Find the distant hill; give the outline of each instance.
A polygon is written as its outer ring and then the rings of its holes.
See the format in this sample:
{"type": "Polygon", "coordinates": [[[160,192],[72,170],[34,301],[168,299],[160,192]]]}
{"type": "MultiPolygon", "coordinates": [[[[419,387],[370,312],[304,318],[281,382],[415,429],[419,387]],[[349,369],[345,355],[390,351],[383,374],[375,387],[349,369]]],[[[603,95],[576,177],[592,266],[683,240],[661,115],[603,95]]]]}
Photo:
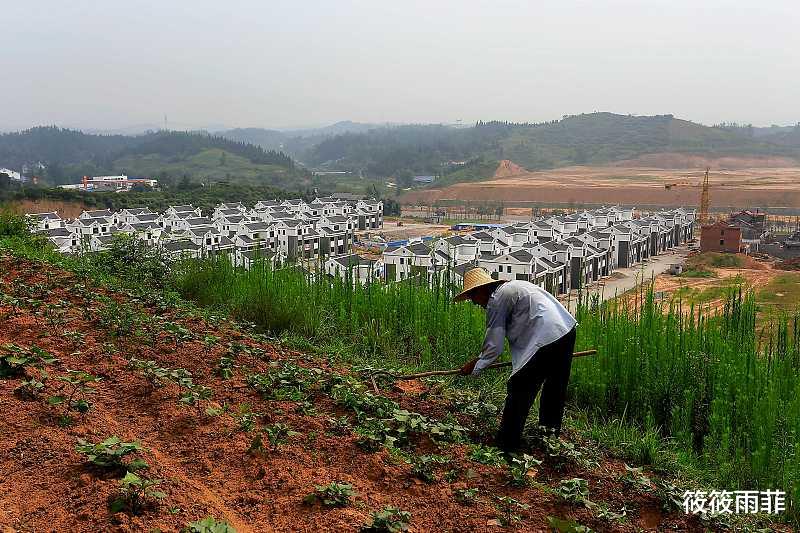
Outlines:
{"type": "Polygon", "coordinates": [[[800,125],[760,128],[732,123],[707,126],[665,115],[645,116],[594,113],[566,116],[560,120],[541,123],[478,122],[469,128],[438,124],[404,125],[368,124],[345,121],[321,128],[286,130],[247,128],[224,130],[211,134],[204,132],[157,131],[139,135],[95,135],[50,126],[0,135],[0,165],[18,169],[24,164],[42,162],[48,167],[43,177],[55,185],[75,180],[81,176],[122,172],[151,175],[166,182],[187,177],[199,180],[245,181],[288,188],[345,186],[360,189],[367,185],[363,178],[393,178],[403,187],[414,185],[413,175],[435,175],[439,177],[433,186],[466,181],[490,179],[500,160],[510,160],[532,171],[572,165],[599,165],[627,161],[682,161],[724,160],[796,162],[800,156],[800,125]],[[349,172],[342,175],[322,175],[312,178],[308,169],[349,172]]]}
{"type": "Polygon", "coordinates": [[[282,130],[258,128],[240,128],[218,131],[214,134],[233,140],[253,144],[269,150],[280,150],[296,158],[302,157],[309,149],[328,138],[338,135],[353,133],[364,133],[375,129],[387,127],[388,124],[359,123],[351,121],[341,121],[330,125],[317,128],[307,128],[282,130]]]}
{"type": "Polygon", "coordinates": [[[343,170],[359,170],[370,176],[407,176],[411,174],[437,174],[447,183],[488,178],[499,160],[511,160],[529,169],[545,169],[568,165],[604,164],[654,153],[683,153],[717,157],[729,155],[800,157],[800,127],[757,128],[732,125],[711,127],[676,118],[671,115],[647,116],[620,115],[609,113],[592,113],[565,117],[561,120],[543,123],[478,122],[471,128],[456,128],[440,125],[422,125],[379,128],[360,133],[348,133],[328,138],[306,150],[302,155],[304,161],[312,166],[343,170]]]}
{"type": "Polygon", "coordinates": [[[306,173],[296,169],[293,160],[282,152],[265,149],[259,146],[203,133],[163,131],[134,136],[112,135],[95,135],[54,127],[38,127],[25,131],[0,135],[0,165],[18,169],[27,164],[42,162],[47,166],[41,177],[53,184],[74,182],[84,175],[98,175],[124,172],[133,175],[147,175],[168,181],[188,177],[200,180],[223,180],[248,181],[271,185],[296,187],[304,184],[306,173]]]}

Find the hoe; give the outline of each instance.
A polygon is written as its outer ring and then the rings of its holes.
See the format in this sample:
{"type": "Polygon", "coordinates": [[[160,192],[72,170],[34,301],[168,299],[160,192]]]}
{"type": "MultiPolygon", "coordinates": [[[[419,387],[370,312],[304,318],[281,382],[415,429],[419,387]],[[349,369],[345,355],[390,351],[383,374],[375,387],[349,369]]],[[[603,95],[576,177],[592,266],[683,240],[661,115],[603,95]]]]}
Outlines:
{"type": "MultiPolygon", "coordinates": [[[[371,375],[374,385],[374,377],[379,376],[386,376],[396,380],[409,380],[432,376],[455,375],[460,373],[460,368],[457,369],[430,371],[418,373],[402,375],[395,374],[388,371],[379,370],[371,375]]],[[[582,357],[597,354],[597,349],[591,349],[573,353],[573,358],[582,357]]],[[[494,363],[486,367],[486,369],[490,369],[506,367],[511,365],[511,361],[505,361],[507,362],[494,363]]]]}

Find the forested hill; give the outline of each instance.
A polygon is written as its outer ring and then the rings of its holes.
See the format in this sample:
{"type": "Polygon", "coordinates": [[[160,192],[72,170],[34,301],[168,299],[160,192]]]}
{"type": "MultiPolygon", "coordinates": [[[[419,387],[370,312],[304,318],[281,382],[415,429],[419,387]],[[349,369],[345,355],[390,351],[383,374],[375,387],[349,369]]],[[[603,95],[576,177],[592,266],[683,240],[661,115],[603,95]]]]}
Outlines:
{"type": "Polygon", "coordinates": [[[70,182],[83,175],[95,175],[124,172],[134,175],[147,175],[166,179],[186,177],[216,181],[228,179],[243,179],[278,185],[298,175],[291,158],[281,152],[200,132],[196,133],[169,131],[159,131],[136,136],[110,135],[96,135],[54,127],[37,127],[25,131],[0,135],[0,166],[18,169],[27,164],[43,163],[46,167],[41,177],[54,184],[70,182]]]}
{"type": "Polygon", "coordinates": [[[529,169],[542,169],[575,164],[600,164],[631,158],[650,153],[674,152],[716,155],[760,155],[800,157],[800,127],[766,128],[762,129],[731,124],[710,127],[675,118],[671,115],[647,116],[620,115],[609,113],[593,113],[569,116],[557,121],[538,123],[478,122],[473,127],[457,128],[438,125],[403,126],[375,129],[365,133],[349,133],[328,138],[298,156],[308,165],[346,170],[360,169],[368,175],[441,174],[454,181],[487,177],[450,163],[468,161],[467,167],[480,168],[483,173],[492,166],[486,163],[508,158],[529,169]]]}

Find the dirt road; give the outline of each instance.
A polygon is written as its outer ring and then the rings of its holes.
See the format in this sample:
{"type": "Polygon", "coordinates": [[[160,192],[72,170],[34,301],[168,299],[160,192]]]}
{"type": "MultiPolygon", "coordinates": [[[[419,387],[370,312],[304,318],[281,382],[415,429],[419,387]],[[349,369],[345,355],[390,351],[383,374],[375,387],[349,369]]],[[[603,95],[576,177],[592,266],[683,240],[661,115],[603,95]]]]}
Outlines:
{"type": "MultiPolygon", "coordinates": [[[[600,301],[605,301],[622,294],[640,285],[643,281],[648,282],[660,274],[666,272],[672,264],[684,264],[689,251],[687,246],[681,246],[667,253],[653,257],[635,267],[617,269],[610,277],[603,279],[589,287],[585,293],[591,298],[595,296],[599,297],[600,301]]],[[[564,305],[572,312],[576,311],[578,291],[571,291],[564,305]]]]}

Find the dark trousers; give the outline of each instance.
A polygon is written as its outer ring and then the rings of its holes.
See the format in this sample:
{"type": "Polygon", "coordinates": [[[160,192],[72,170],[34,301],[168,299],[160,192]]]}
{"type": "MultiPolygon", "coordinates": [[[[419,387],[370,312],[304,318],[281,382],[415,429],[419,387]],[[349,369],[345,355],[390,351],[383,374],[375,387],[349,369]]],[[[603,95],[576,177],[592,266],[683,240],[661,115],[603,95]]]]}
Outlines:
{"type": "Polygon", "coordinates": [[[564,410],[567,385],[569,380],[572,358],[577,333],[574,328],[560,339],[540,348],[531,360],[510,378],[507,384],[507,396],[497,439],[498,447],[508,452],[519,450],[523,430],[529,413],[538,393],[542,389],[539,413],[539,425],[544,426],[557,435],[560,431],[564,410]]]}

